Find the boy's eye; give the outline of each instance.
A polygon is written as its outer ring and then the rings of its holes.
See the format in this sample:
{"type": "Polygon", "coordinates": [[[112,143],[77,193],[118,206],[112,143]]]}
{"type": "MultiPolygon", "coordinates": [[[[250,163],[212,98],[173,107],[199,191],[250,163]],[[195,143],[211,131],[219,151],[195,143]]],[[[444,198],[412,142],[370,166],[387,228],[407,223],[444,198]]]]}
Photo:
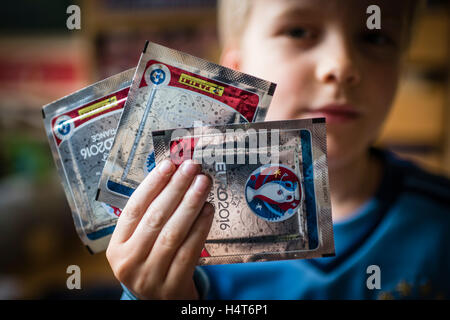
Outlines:
{"type": "Polygon", "coordinates": [[[388,36],[384,34],[375,32],[371,33],[367,33],[363,35],[362,36],[362,40],[367,43],[370,44],[380,46],[384,46],[393,45],[395,44],[392,39],[388,36]]]}
{"type": "Polygon", "coordinates": [[[294,27],[286,30],[285,33],[288,36],[292,38],[298,39],[307,38],[313,38],[314,36],[313,32],[312,31],[305,28],[299,27],[294,27]]]}
{"type": "Polygon", "coordinates": [[[292,28],[287,31],[287,34],[291,37],[298,38],[305,37],[307,35],[307,31],[305,29],[301,28],[292,28]]]}

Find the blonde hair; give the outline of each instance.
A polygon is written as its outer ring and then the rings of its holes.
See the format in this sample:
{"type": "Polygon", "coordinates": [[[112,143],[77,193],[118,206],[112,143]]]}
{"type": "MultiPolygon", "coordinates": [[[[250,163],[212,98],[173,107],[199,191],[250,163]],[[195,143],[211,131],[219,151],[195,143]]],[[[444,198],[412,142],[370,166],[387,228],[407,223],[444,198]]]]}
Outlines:
{"type": "Polygon", "coordinates": [[[222,47],[227,44],[236,41],[240,38],[239,35],[245,29],[248,18],[250,12],[252,1],[250,0],[217,0],[217,10],[218,32],[219,42],[222,47]]]}
{"type": "MultiPolygon", "coordinates": [[[[248,20],[252,5],[254,1],[252,0],[217,0],[217,13],[218,31],[219,43],[222,48],[227,44],[239,41],[240,36],[245,29],[247,21],[248,20]]],[[[426,6],[426,0],[405,0],[409,5],[406,18],[409,26],[408,31],[409,34],[407,38],[409,43],[411,36],[415,30],[417,25],[417,21],[420,14],[426,6]]]]}

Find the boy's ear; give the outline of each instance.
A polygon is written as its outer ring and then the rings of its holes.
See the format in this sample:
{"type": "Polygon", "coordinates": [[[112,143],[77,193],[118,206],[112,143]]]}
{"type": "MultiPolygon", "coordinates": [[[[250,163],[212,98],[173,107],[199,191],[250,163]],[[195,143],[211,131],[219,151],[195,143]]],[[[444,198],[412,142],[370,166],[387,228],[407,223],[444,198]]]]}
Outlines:
{"type": "Polygon", "coordinates": [[[226,46],[222,51],[222,53],[220,57],[220,64],[229,68],[240,71],[241,60],[240,62],[240,53],[239,49],[235,46],[226,46]]]}

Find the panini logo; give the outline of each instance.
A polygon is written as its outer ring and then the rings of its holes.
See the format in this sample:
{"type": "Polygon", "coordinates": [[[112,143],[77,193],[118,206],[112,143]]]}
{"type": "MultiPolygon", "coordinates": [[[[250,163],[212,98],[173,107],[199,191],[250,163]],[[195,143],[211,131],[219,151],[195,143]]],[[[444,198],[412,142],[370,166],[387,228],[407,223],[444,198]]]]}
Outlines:
{"type": "Polygon", "coordinates": [[[104,100],[79,110],[78,113],[81,117],[78,119],[82,119],[87,118],[111,108],[115,107],[117,104],[117,100],[116,96],[114,96],[104,100]]]}
{"type": "Polygon", "coordinates": [[[215,95],[222,96],[224,92],[224,87],[218,85],[213,83],[208,82],[204,80],[182,73],[178,81],[183,84],[215,95]]]}

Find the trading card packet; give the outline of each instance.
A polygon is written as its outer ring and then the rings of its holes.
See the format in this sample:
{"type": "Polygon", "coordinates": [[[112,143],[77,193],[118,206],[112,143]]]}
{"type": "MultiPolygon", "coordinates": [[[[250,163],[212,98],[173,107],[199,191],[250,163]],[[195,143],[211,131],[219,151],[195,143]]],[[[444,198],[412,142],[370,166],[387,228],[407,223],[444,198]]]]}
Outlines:
{"type": "Polygon", "coordinates": [[[193,126],[194,121],[200,121],[208,125],[219,125],[263,121],[273,95],[276,85],[272,83],[204,60],[154,43],[147,42],[138,64],[128,98],[121,117],[115,139],[100,180],[97,196],[97,200],[105,202],[116,207],[123,208],[131,194],[145,177],[155,166],[153,145],[151,131],[193,126]]]}
{"type": "Polygon", "coordinates": [[[117,127],[129,90],[135,70],[133,68],[94,84],[44,106],[43,111],[44,124],[51,149],[72,214],[77,232],[83,242],[91,252],[96,253],[106,249],[121,210],[107,204],[95,201],[95,197],[100,176],[107,157],[112,146],[117,127]]]}
{"type": "Polygon", "coordinates": [[[202,165],[203,172],[212,178],[213,184],[208,200],[215,208],[215,217],[198,264],[203,265],[320,257],[334,255],[334,242],[329,193],[326,145],[326,130],[324,118],[293,120],[214,126],[196,126],[192,128],[182,128],[152,132],[156,163],[168,158],[177,165],[190,158],[202,165]]]}

